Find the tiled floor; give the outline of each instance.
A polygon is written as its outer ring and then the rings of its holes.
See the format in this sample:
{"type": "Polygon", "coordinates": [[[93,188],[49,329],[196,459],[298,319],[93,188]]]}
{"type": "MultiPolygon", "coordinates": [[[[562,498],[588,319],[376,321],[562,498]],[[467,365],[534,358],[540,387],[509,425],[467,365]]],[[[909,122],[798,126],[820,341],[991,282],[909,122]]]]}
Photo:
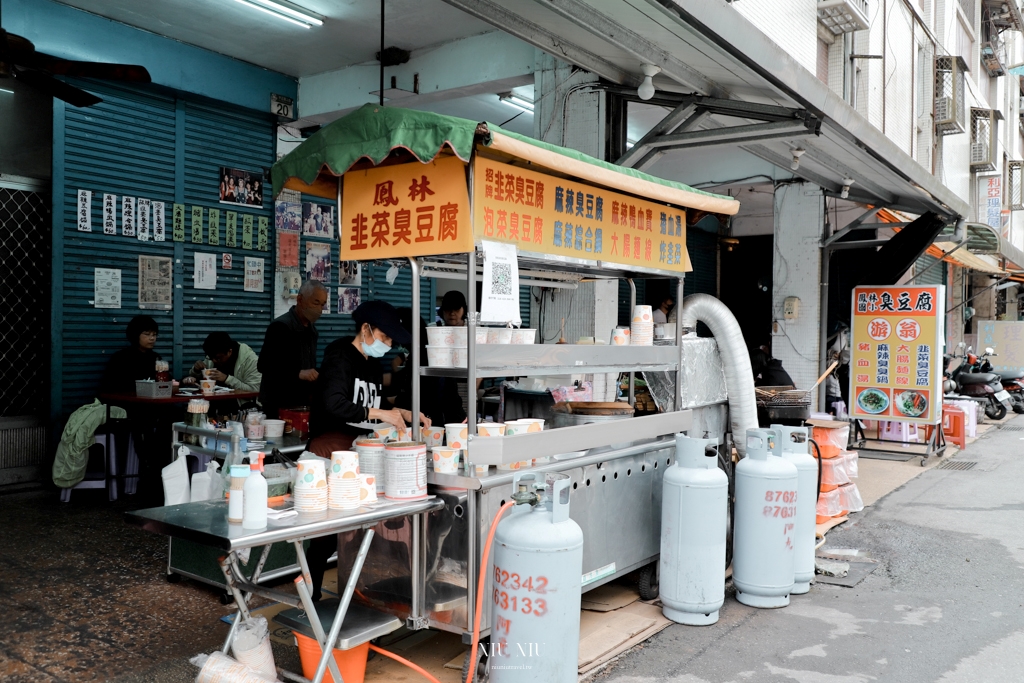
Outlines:
{"type": "Polygon", "coordinates": [[[126,524],[122,514],[132,506],[131,500],[109,504],[103,491],[75,491],[69,504],[60,504],[57,492],[0,495],[0,680],[7,683],[132,680],[193,681],[196,671],[186,660],[197,653],[219,648],[228,628],[218,619],[231,609],[220,604],[218,591],[185,581],[175,585],[166,582],[167,540],[126,524]]]}

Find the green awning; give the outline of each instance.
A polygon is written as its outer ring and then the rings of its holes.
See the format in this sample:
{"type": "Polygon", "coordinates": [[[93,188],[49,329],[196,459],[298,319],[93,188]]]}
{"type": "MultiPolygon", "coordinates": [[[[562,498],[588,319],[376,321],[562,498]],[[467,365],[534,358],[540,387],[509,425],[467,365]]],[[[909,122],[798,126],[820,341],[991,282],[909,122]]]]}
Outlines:
{"type": "Polygon", "coordinates": [[[503,130],[495,125],[426,112],[368,104],[324,127],[275,164],[272,169],[274,197],[285,187],[328,198],[337,196],[337,179],[364,157],[377,166],[395,149],[406,149],[420,162],[427,163],[447,149],[465,162],[469,161],[477,135],[483,144],[552,169],[628,192],[689,208],[730,215],[738,211],[739,203],[730,197],[710,193],[591,157],[577,151],[545,143],[503,130]]]}

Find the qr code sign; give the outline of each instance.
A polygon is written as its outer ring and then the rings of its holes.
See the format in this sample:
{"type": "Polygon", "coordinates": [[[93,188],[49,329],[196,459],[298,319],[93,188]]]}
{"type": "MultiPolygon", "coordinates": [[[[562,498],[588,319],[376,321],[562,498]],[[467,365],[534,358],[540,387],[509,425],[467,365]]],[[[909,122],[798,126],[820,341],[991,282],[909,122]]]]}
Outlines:
{"type": "Polygon", "coordinates": [[[512,278],[511,265],[506,263],[493,263],[491,270],[491,282],[492,292],[496,295],[512,295],[512,278]]]}

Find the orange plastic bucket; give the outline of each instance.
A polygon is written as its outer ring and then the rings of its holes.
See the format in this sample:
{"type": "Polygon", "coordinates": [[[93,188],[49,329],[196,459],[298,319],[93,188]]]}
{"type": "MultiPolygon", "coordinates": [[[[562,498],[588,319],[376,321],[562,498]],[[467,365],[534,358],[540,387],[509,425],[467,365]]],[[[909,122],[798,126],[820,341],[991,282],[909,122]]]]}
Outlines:
{"type": "MultiPolygon", "coordinates": [[[[369,641],[351,649],[345,650],[334,649],[334,658],[345,683],[363,683],[369,650],[369,641]]],[[[293,631],[296,638],[301,661],[303,676],[311,681],[315,675],[322,652],[320,645],[316,640],[293,631]]],[[[323,681],[336,683],[328,668],[323,681]]]]}

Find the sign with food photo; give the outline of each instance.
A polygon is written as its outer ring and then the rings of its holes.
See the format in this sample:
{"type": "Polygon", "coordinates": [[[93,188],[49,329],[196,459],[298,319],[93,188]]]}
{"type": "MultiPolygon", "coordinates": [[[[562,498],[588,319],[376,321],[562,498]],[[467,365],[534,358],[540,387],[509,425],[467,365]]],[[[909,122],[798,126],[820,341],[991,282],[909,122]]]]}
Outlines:
{"type": "Polygon", "coordinates": [[[883,287],[861,286],[853,290],[851,381],[851,414],[852,418],[935,424],[941,419],[942,383],[943,320],[945,291],[943,286],[889,286],[883,287]]]}

